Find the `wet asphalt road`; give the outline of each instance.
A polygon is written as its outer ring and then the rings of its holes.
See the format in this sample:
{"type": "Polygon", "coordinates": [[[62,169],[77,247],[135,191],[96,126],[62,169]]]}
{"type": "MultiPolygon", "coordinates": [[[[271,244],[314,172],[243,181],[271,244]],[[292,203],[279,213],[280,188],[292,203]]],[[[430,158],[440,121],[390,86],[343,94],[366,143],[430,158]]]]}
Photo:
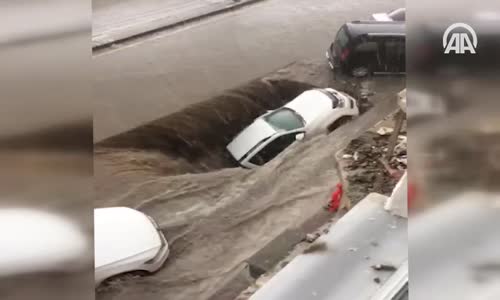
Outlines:
{"type": "Polygon", "coordinates": [[[97,53],[94,58],[95,87],[94,92],[94,140],[98,141],[152,120],[179,110],[190,104],[201,101],[225,89],[233,87],[253,78],[260,76],[296,60],[307,58],[321,58],[340,25],[349,20],[368,18],[371,13],[384,11],[405,5],[402,0],[293,0],[269,0],[240,10],[208,19],[196,24],[102,53],[97,53]]]}

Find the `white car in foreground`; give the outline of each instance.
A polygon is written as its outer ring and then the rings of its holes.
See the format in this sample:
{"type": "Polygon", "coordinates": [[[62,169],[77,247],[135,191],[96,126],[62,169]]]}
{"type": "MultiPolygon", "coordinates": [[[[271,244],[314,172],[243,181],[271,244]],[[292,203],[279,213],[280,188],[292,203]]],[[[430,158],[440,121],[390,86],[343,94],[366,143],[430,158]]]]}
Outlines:
{"type": "Polygon", "coordinates": [[[163,234],[153,220],[143,213],[133,209],[124,207],[111,207],[109,208],[100,208],[94,210],[95,277],[95,282],[96,286],[106,279],[116,275],[133,271],[140,271],[155,272],[161,267],[167,258],[169,253],[169,249],[168,244],[163,234]]]}
{"type": "Polygon", "coordinates": [[[405,17],[406,9],[404,8],[399,8],[389,12],[381,13],[376,13],[372,15],[373,20],[378,21],[385,22],[390,21],[405,22],[405,17]]]}
{"type": "Polygon", "coordinates": [[[348,95],[330,88],[307,90],[281,108],[268,112],[258,118],[241,132],[228,144],[227,149],[234,159],[243,167],[252,168],[265,164],[276,156],[295,141],[330,132],[355,116],[359,115],[358,105],[355,99],[348,95]]]}

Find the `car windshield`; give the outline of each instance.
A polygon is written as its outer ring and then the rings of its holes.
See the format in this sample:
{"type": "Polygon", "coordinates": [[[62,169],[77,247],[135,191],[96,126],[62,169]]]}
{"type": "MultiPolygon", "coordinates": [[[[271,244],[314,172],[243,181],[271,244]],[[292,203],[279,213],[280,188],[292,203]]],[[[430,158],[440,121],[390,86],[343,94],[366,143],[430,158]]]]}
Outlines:
{"type": "Polygon", "coordinates": [[[343,102],[339,100],[335,94],[329,90],[325,89],[320,89],[319,91],[323,93],[327,96],[329,97],[332,102],[332,108],[336,108],[339,106],[339,102],[341,104],[340,107],[343,107],[343,102]]]}
{"type": "Polygon", "coordinates": [[[287,108],[281,108],[277,110],[264,117],[265,121],[273,127],[278,130],[285,130],[287,131],[301,128],[304,126],[304,122],[298,114],[292,110],[287,108]]]}

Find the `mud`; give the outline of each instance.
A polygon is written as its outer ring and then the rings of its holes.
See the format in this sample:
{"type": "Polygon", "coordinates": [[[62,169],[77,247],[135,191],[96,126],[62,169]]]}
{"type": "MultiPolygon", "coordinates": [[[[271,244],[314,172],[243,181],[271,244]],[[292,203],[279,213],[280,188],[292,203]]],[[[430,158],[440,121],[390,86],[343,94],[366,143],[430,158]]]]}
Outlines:
{"type": "Polygon", "coordinates": [[[209,299],[224,285],[227,279],[235,276],[245,261],[286,230],[312,217],[323,207],[335,184],[339,179],[334,155],[396,108],[395,93],[402,87],[398,83],[383,87],[374,99],[375,106],[365,114],[327,136],[322,136],[291,146],[263,167],[253,170],[229,167],[234,165],[221,154],[228,139],[266,109],[278,107],[301,92],[305,88],[322,84],[330,78],[323,73],[328,68],[322,65],[303,76],[288,68],[281,73],[279,82],[271,76],[266,77],[269,81],[254,81],[248,86],[258,86],[256,93],[253,89],[232,90],[212,99],[210,103],[222,103],[235,110],[230,113],[216,110],[210,105],[202,103],[190,108],[191,114],[177,115],[175,121],[171,121],[174,114],[96,144],[95,172],[97,193],[96,207],[121,205],[136,208],[152,216],[165,233],[171,248],[171,253],[164,267],[154,275],[137,278],[125,278],[105,283],[98,291],[98,299],[143,299],[147,300],[178,299],[209,299]],[[181,135],[173,129],[180,129],[181,135]]]}
{"type": "MultiPolygon", "coordinates": [[[[343,157],[342,168],[348,183],[346,192],[346,196],[350,199],[352,204],[356,204],[370,193],[374,192],[390,196],[391,193],[399,178],[393,174],[390,174],[381,162],[384,158],[387,151],[388,141],[390,135],[381,135],[373,131],[368,131],[359,138],[353,140],[338,156],[343,157]]],[[[393,158],[389,161],[388,166],[392,169],[401,174],[406,168],[406,145],[400,137],[399,146],[395,149],[393,158]]]]}
{"type": "Polygon", "coordinates": [[[328,250],[328,247],[326,243],[324,242],[320,242],[313,244],[306,249],[305,249],[303,253],[306,254],[322,252],[324,252],[328,250]]]}
{"type": "Polygon", "coordinates": [[[275,109],[290,101],[304,91],[315,87],[310,84],[288,80],[275,80],[257,79],[243,86],[227,91],[220,95],[189,107],[181,111],[107,139],[97,144],[94,151],[98,160],[106,160],[115,165],[121,164],[119,172],[135,171],[140,169],[158,175],[170,175],[205,172],[230,167],[236,166],[225,149],[226,145],[244,128],[265,111],[275,109]]]}

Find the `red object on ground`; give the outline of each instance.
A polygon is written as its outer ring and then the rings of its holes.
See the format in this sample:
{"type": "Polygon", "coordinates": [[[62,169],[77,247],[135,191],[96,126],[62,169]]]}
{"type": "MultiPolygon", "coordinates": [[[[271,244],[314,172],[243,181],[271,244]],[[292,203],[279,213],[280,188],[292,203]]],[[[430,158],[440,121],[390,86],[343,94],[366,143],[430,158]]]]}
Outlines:
{"type": "Polygon", "coordinates": [[[332,194],[331,200],[329,204],[329,211],[332,212],[338,210],[343,193],[342,185],[341,183],[337,183],[335,191],[332,194]]]}

